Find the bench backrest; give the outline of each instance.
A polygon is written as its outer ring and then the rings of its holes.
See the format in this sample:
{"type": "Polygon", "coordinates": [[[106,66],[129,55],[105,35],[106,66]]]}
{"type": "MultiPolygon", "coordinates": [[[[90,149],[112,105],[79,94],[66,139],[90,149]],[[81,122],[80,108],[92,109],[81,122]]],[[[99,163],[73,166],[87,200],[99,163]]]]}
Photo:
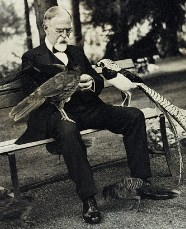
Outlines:
{"type": "MultiPolygon", "coordinates": [[[[24,97],[22,89],[20,80],[17,80],[13,82],[2,86],[0,86],[0,109],[6,108],[14,106],[20,102],[24,97]]],[[[132,59],[126,59],[122,60],[119,60],[115,62],[122,68],[124,68],[132,72],[136,71],[135,70],[135,67],[133,62],[132,59]]],[[[99,67],[95,67],[93,64],[93,66],[98,73],[100,74],[102,73],[102,69],[99,67]]],[[[109,83],[105,83],[106,88],[108,84],[109,83]]]]}

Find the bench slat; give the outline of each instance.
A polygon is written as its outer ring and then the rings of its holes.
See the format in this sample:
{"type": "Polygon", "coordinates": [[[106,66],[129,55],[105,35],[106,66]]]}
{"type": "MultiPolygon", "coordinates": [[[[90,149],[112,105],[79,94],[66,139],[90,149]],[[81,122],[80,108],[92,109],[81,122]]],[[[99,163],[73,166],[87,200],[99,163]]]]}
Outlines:
{"type": "MultiPolygon", "coordinates": [[[[17,105],[24,97],[21,87],[21,83],[20,80],[16,80],[16,81],[10,83],[2,86],[0,86],[0,109],[11,107],[17,105]]],[[[135,71],[135,67],[133,62],[132,59],[127,59],[123,60],[116,61],[117,65],[118,64],[123,68],[127,69],[131,71],[135,71]]],[[[102,73],[102,69],[100,67],[96,67],[94,64],[93,68],[94,67],[97,72],[97,73],[101,74],[102,73]]],[[[107,88],[109,86],[107,82],[105,84],[107,88]]]]}
{"type": "MultiPolygon", "coordinates": [[[[13,140],[3,141],[5,142],[0,142],[0,150],[1,148],[1,147],[10,146],[10,145],[14,145],[14,144],[17,139],[11,139],[13,140]]],[[[98,129],[86,129],[88,130],[84,130],[80,132],[82,134],[80,135],[85,135],[91,133],[99,131],[98,129]]],[[[52,138],[43,140],[42,141],[41,143],[42,145],[44,140],[44,144],[47,143],[54,141],[54,140],[55,139],[52,138]]],[[[39,140],[38,143],[40,142],[39,140]]]]}
{"type": "MultiPolygon", "coordinates": [[[[22,149],[30,148],[36,146],[42,145],[55,141],[53,138],[49,138],[51,139],[46,139],[29,143],[19,145],[15,144],[16,139],[8,140],[10,141],[5,141],[0,143],[0,154],[5,154],[9,152],[16,151],[22,149]]],[[[98,129],[87,129],[87,130],[80,131],[81,135],[85,135],[91,133],[99,131],[98,129]]],[[[90,138],[86,139],[87,138],[82,139],[84,140],[86,146],[90,146],[91,145],[90,138]]]]}
{"type": "Polygon", "coordinates": [[[157,117],[161,115],[162,113],[162,112],[155,108],[144,108],[140,110],[144,113],[145,119],[149,119],[157,117]]]}
{"type": "Polygon", "coordinates": [[[30,148],[36,146],[42,145],[47,143],[52,142],[55,140],[51,138],[52,139],[47,139],[39,141],[28,143],[19,145],[15,144],[7,145],[0,147],[0,154],[3,154],[9,152],[16,151],[22,149],[30,148]]]}
{"type": "MultiPolygon", "coordinates": [[[[16,140],[17,139],[8,140],[10,141],[1,142],[0,145],[0,154],[5,154],[12,151],[16,151],[22,149],[30,148],[36,146],[42,145],[55,141],[53,138],[49,138],[51,139],[47,139],[34,142],[23,144],[20,145],[14,144],[16,140]]],[[[158,110],[150,108],[143,108],[145,109],[141,109],[144,114],[146,119],[147,119],[159,116],[160,114],[160,112],[158,110]]],[[[87,134],[92,133],[99,131],[99,129],[88,129],[80,132],[82,136],[87,134]]],[[[87,144],[89,146],[91,145],[89,140],[88,139],[86,143],[86,139],[84,139],[86,145],[87,144]]]]}

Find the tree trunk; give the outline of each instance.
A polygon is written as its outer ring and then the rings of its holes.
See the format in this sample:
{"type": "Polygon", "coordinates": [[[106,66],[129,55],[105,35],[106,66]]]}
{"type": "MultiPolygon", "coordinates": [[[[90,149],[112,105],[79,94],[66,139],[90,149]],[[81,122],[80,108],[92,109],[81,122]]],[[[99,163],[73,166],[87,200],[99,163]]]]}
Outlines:
{"type": "Polygon", "coordinates": [[[73,30],[74,40],[74,44],[77,46],[83,47],[82,40],[81,23],[80,19],[79,4],[79,0],[71,0],[72,16],[73,30]]]}
{"type": "Polygon", "coordinates": [[[45,38],[45,33],[42,25],[43,23],[43,18],[44,14],[46,11],[48,9],[53,6],[56,6],[57,4],[57,0],[34,0],[34,5],[36,17],[36,21],[39,33],[40,39],[40,43],[43,43],[45,38]]]}
{"type": "Polygon", "coordinates": [[[165,54],[166,58],[168,56],[173,56],[180,55],[178,44],[178,40],[177,36],[178,26],[176,18],[172,17],[172,18],[170,17],[168,21],[167,19],[166,25],[167,41],[166,39],[167,44],[166,47],[165,54]]]}
{"type": "Polygon", "coordinates": [[[125,58],[124,53],[125,55],[125,50],[128,45],[129,40],[128,35],[129,30],[128,27],[127,22],[128,22],[127,18],[123,13],[125,10],[122,8],[125,7],[121,0],[117,0],[117,18],[116,20],[112,19],[114,20],[113,25],[114,34],[107,45],[106,50],[104,57],[105,58],[110,58],[114,60],[125,58]]]}
{"type": "Polygon", "coordinates": [[[24,0],[25,10],[25,28],[27,36],[27,46],[28,50],[32,49],[33,48],[32,39],[31,27],[30,25],[29,10],[28,1],[26,0],[24,0]]]}
{"type": "Polygon", "coordinates": [[[183,13],[179,4],[182,2],[180,0],[174,1],[176,0],[161,0],[162,2],[160,11],[161,13],[161,18],[160,18],[165,25],[164,31],[162,39],[164,41],[162,41],[164,46],[162,46],[164,51],[164,57],[171,56],[180,55],[179,49],[178,46],[178,42],[177,33],[182,20],[181,18],[183,17],[182,14],[183,13]]]}

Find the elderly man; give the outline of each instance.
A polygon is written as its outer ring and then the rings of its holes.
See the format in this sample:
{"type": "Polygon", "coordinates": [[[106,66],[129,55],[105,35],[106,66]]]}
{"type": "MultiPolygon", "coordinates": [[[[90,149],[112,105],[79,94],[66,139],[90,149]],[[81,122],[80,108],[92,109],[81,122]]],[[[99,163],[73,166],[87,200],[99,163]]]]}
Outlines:
{"type": "MultiPolygon", "coordinates": [[[[128,108],[116,107],[106,104],[98,97],[103,87],[103,81],[93,68],[82,50],[72,45],[68,45],[69,41],[69,37],[72,29],[71,24],[71,15],[65,10],[58,6],[54,6],[47,10],[44,16],[43,27],[46,34],[45,42],[39,46],[25,53],[22,57],[22,69],[30,65],[35,66],[46,64],[64,64],[69,70],[75,65],[80,65],[82,72],[81,81],[77,90],[66,104],[64,108],[69,117],[76,121],[74,123],[67,120],[62,120],[60,113],[54,104],[47,101],[38,108],[30,113],[25,133],[18,139],[17,143],[20,144],[31,141],[52,137],[56,139],[55,143],[48,145],[47,148],[50,152],[55,152],[63,155],[70,176],[76,186],[76,191],[83,204],[83,217],[86,222],[92,224],[100,222],[101,218],[101,214],[99,210],[94,196],[97,192],[90,165],[87,159],[87,155],[86,148],[81,138],[80,131],[88,128],[106,129],[117,134],[123,134],[124,138],[124,143],[127,154],[128,162],[132,177],[138,177],[145,180],[151,176],[149,157],[147,147],[147,143],[145,121],[143,113],[139,110],[135,108],[128,108]]],[[[47,74],[30,72],[30,74],[25,75],[22,80],[22,84],[25,92],[29,94],[35,89],[51,77],[47,74]]],[[[131,83],[130,85],[126,85],[126,89],[135,88],[135,84],[131,83]]]]}

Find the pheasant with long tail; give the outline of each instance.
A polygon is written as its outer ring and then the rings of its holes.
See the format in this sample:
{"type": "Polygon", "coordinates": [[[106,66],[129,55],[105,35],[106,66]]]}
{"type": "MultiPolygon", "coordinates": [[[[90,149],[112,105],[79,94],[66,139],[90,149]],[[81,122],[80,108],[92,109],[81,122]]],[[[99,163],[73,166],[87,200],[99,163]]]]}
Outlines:
{"type": "Polygon", "coordinates": [[[107,186],[104,186],[102,193],[103,196],[105,200],[120,199],[130,200],[134,200],[135,202],[130,209],[132,209],[136,206],[137,211],[139,211],[141,199],[149,199],[160,200],[171,199],[176,197],[180,195],[180,191],[176,190],[172,190],[166,187],[160,187],[156,185],[154,185],[148,184],[141,179],[139,178],[128,177],[124,177],[123,179],[107,186]]]}
{"type": "Polygon", "coordinates": [[[123,89],[121,88],[125,88],[124,82],[124,78],[127,78],[132,82],[136,83],[140,89],[142,89],[145,94],[155,103],[157,104],[160,109],[163,109],[163,112],[168,112],[171,117],[177,121],[182,128],[186,131],[186,117],[184,113],[183,114],[183,110],[174,105],[161,95],[159,93],[148,87],[140,77],[124,69],[123,69],[113,61],[109,59],[101,59],[96,65],[102,68],[102,73],[104,77],[106,80],[117,88],[121,90],[123,89]]]}
{"type": "Polygon", "coordinates": [[[180,160],[180,163],[179,168],[180,166],[179,183],[180,183],[182,171],[183,169],[183,162],[182,158],[180,145],[179,143],[177,131],[173,121],[171,120],[174,119],[186,132],[186,116],[182,109],[181,109],[174,105],[161,95],[159,93],[148,87],[140,77],[126,70],[121,68],[118,64],[113,61],[109,59],[103,59],[99,61],[98,60],[97,66],[102,68],[102,74],[103,76],[109,83],[117,88],[122,91],[125,91],[127,81],[126,80],[126,79],[136,84],[140,90],[141,89],[149,98],[149,99],[153,101],[157,106],[164,114],[169,122],[171,129],[174,134],[177,145],[178,152],[180,160]]]}

